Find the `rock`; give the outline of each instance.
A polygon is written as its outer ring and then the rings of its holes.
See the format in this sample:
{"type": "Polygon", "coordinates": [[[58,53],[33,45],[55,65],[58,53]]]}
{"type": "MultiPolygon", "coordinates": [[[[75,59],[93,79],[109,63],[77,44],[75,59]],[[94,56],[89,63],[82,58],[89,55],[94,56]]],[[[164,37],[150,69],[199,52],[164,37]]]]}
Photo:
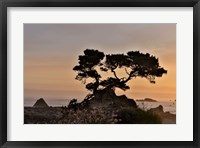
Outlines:
{"type": "Polygon", "coordinates": [[[43,98],[39,98],[41,99],[38,99],[34,105],[33,106],[33,107],[42,108],[49,107],[46,102],[45,102],[43,98]]]}
{"type": "Polygon", "coordinates": [[[117,104],[122,106],[125,107],[130,107],[137,108],[137,106],[136,102],[132,99],[127,98],[125,95],[120,95],[122,96],[115,96],[117,97],[116,102],[117,104]]]}
{"type": "Polygon", "coordinates": [[[169,112],[164,112],[163,107],[164,106],[160,105],[158,107],[150,109],[149,111],[154,113],[155,114],[159,115],[162,120],[162,123],[165,124],[175,124],[176,122],[176,115],[172,114],[169,112]]]}
{"type": "Polygon", "coordinates": [[[160,105],[159,106],[155,108],[152,108],[148,111],[154,112],[152,113],[163,114],[164,112],[163,107],[164,106],[160,105]]]}
{"type": "Polygon", "coordinates": [[[111,106],[120,107],[131,107],[136,108],[137,106],[136,102],[132,99],[127,98],[125,95],[117,96],[114,91],[113,89],[104,89],[102,90],[98,90],[94,97],[90,100],[90,106],[93,107],[113,107],[111,106]]]}

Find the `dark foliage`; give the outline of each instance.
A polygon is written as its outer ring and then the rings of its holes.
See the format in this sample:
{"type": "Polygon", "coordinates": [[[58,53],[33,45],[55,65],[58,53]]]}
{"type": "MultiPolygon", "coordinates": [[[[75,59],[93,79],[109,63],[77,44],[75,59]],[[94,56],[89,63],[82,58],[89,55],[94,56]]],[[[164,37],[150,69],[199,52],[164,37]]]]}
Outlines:
{"type": "Polygon", "coordinates": [[[72,109],[76,111],[78,107],[77,99],[73,99],[69,102],[68,107],[70,109],[72,109]]]}
{"type": "Polygon", "coordinates": [[[125,108],[127,109],[123,109],[118,112],[118,117],[117,117],[119,122],[117,123],[124,124],[161,124],[162,122],[161,118],[157,115],[152,113],[152,112],[142,110],[138,108],[136,109],[129,109],[125,108]]]}
{"type": "Polygon", "coordinates": [[[101,77],[98,73],[95,67],[101,64],[101,60],[103,60],[104,56],[105,56],[103,52],[99,52],[98,50],[87,49],[84,51],[84,55],[80,55],[79,58],[79,65],[76,66],[72,69],[79,72],[78,73],[76,77],[76,79],[85,83],[87,78],[92,78],[96,81],[91,83],[90,83],[86,85],[86,88],[89,90],[93,91],[93,94],[96,91],[99,86],[99,80],[101,77]]]}
{"type": "Polygon", "coordinates": [[[126,83],[132,79],[134,77],[143,77],[149,80],[150,83],[155,83],[155,77],[162,77],[162,75],[167,73],[167,70],[160,66],[159,63],[158,58],[149,54],[149,53],[144,54],[139,52],[140,51],[130,51],[126,54],[110,54],[106,55],[106,59],[104,60],[103,60],[105,56],[104,53],[97,50],[89,49],[84,50],[84,55],[80,55],[79,58],[79,65],[76,66],[72,69],[78,72],[76,79],[81,81],[85,84],[87,78],[91,78],[95,80],[94,81],[87,84],[86,83],[86,88],[91,91],[92,91],[94,95],[98,89],[110,88],[114,88],[116,87],[121,89],[125,91],[125,90],[129,89],[129,87],[126,83]],[[104,72],[109,72],[113,73],[113,77],[108,77],[104,79],[101,79],[101,75],[98,73],[97,68],[104,72]],[[126,71],[127,77],[123,77],[121,78],[117,75],[116,70],[118,69],[122,69],[126,71]]]}

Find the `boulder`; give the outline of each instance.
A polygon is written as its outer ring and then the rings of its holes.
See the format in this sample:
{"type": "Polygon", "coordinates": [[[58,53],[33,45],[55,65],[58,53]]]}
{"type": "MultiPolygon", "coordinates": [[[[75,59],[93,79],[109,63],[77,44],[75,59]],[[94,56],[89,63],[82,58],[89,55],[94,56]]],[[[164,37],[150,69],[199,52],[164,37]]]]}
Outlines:
{"type": "Polygon", "coordinates": [[[176,122],[176,115],[172,114],[169,112],[164,112],[163,107],[164,106],[160,105],[158,107],[150,109],[149,111],[155,113],[153,114],[157,114],[162,120],[162,123],[165,124],[175,124],[176,122]]]}
{"type": "Polygon", "coordinates": [[[33,106],[34,107],[42,108],[49,107],[47,103],[45,102],[43,98],[40,98],[40,100],[39,98],[33,106]]]}
{"type": "Polygon", "coordinates": [[[150,111],[157,114],[163,114],[164,112],[163,107],[164,106],[160,105],[159,106],[155,108],[152,108],[148,111],[150,111]]]}
{"type": "Polygon", "coordinates": [[[137,106],[136,102],[132,99],[127,98],[125,95],[117,96],[114,91],[113,89],[105,89],[101,90],[98,90],[97,92],[94,96],[90,101],[90,105],[93,107],[113,107],[111,106],[120,107],[131,107],[136,108],[137,106]]]}

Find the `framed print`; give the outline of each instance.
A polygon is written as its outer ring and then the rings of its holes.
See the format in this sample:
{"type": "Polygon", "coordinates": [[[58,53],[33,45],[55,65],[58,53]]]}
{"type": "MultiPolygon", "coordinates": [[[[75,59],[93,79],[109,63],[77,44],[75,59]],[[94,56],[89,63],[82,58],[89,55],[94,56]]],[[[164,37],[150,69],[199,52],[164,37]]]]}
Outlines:
{"type": "Polygon", "coordinates": [[[22,1],[9,0],[1,2],[1,29],[2,33],[1,40],[1,103],[1,133],[1,147],[100,147],[199,147],[199,55],[199,0],[171,1],[167,0],[163,1],[130,0],[126,1],[73,1],[68,0],[58,1],[43,1],[31,0],[26,2],[22,1]]]}

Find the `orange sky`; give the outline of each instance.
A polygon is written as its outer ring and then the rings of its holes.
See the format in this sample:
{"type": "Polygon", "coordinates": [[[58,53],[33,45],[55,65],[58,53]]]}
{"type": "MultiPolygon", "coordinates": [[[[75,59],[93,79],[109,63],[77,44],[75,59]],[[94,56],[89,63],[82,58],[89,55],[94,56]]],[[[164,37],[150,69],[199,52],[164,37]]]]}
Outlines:
{"type": "Polygon", "coordinates": [[[144,53],[147,52],[159,58],[160,65],[168,71],[163,77],[156,78],[156,84],[151,84],[146,78],[137,78],[127,82],[131,90],[123,91],[116,90],[117,94],[124,94],[130,98],[136,99],[151,98],[162,101],[172,100],[176,100],[176,24],[25,24],[24,27],[24,99],[34,99],[42,97],[46,99],[70,99],[74,98],[83,99],[89,92],[85,89],[85,85],[79,81],[75,80],[76,72],[72,70],[75,65],[78,64],[78,55],[83,54],[83,52],[86,48],[97,49],[104,52],[105,54],[112,53],[125,53],[131,50],[138,50],[144,53]]]}

